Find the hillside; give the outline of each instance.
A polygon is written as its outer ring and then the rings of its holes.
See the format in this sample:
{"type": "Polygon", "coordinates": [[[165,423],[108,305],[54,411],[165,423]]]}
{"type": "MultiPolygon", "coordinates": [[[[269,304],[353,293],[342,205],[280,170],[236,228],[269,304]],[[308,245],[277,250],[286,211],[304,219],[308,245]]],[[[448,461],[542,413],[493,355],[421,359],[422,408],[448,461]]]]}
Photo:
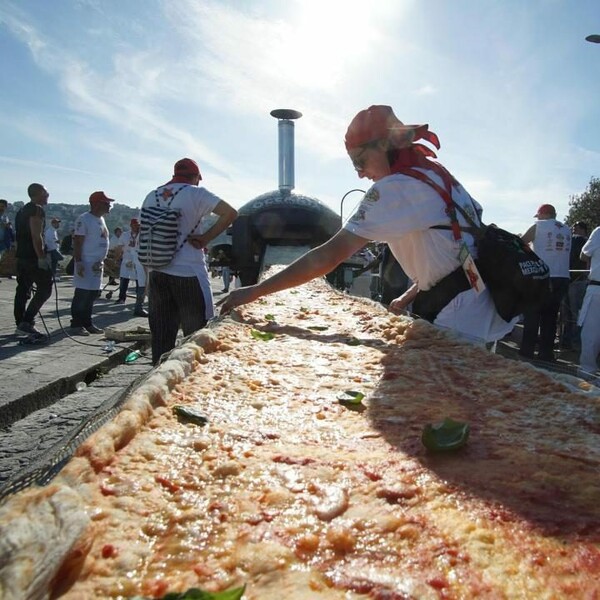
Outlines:
{"type": "MultiPolygon", "coordinates": [[[[51,218],[56,217],[61,220],[61,225],[58,232],[60,238],[67,234],[74,225],[76,218],[81,214],[89,210],[89,204],[79,204],[75,205],[60,203],[49,203],[45,208],[47,224],[51,218]]],[[[111,234],[116,227],[121,227],[125,230],[129,230],[129,224],[132,217],[139,217],[139,209],[130,207],[119,203],[113,203],[110,214],[104,217],[111,234]]],[[[14,224],[15,216],[19,209],[23,206],[24,202],[16,202],[8,206],[6,213],[10,221],[14,224]]]]}
{"type": "MultiPolygon", "coordinates": [[[[89,204],[81,204],[75,205],[60,203],[49,203],[45,209],[47,226],[51,218],[56,217],[61,220],[61,225],[58,231],[59,240],[66,236],[74,226],[75,221],[79,215],[89,210],[89,204]]],[[[114,203],[109,214],[104,217],[111,235],[116,227],[121,227],[124,231],[129,230],[130,220],[134,217],[139,218],[139,209],[130,207],[119,203],[114,203]]],[[[6,214],[13,225],[14,225],[16,213],[23,206],[23,202],[19,201],[9,205],[6,214]]],[[[209,244],[209,247],[222,243],[230,243],[230,238],[226,237],[224,233],[209,244]]],[[[208,229],[217,219],[216,215],[209,215],[204,222],[204,230],[208,229]]]]}

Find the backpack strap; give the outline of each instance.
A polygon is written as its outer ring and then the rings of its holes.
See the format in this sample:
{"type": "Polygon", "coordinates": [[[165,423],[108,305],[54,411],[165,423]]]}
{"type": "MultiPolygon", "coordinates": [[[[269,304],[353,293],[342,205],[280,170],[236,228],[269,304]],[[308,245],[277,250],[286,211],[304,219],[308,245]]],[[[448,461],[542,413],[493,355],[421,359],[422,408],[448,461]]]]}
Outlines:
{"type": "MultiPolygon", "coordinates": [[[[183,247],[195,230],[201,222],[203,217],[201,216],[190,232],[183,240],[173,255],[177,254],[183,247]]],[[[172,202],[179,192],[188,187],[189,187],[189,184],[184,184],[174,193],[169,198],[167,206],[170,207],[172,202]]],[[[158,187],[155,191],[155,199],[158,207],[160,205],[159,195],[158,192],[158,187]]],[[[164,185],[159,187],[165,187],[164,185]]]]}
{"type": "MultiPolygon", "coordinates": [[[[167,203],[167,205],[169,208],[171,204],[174,199],[180,191],[189,186],[189,184],[183,184],[175,193],[171,194],[170,193],[169,199],[167,203]]],[[[159,188],[157,188],[154,193],[155,193],[155,199],[157,207],[160,207],[160,201],[158,191],[159,188]]],[[[162,187],[167,187],[165,186],[159,186],[162,187]]]]}
{"type": "Polygon", "coordinates": [[[446,205],[446,210],[451,222],[450,226],[446,225],[432,226],[431,229],[448,229],[452,230],[455,240],[458,241],[462,239],[461,231],[464,231],[476,237],[480,236],[483,229],[482,225],[478,225],[462,207],[453,200],[449,191],[435,182],[423,172],[410,168],[400,170],[400,172],[414,178],[418,179],[433,188],[441,197],[446,205]],[[469,228],[460,227],[456,214],[457,209],[469,225],[469,228]]]}

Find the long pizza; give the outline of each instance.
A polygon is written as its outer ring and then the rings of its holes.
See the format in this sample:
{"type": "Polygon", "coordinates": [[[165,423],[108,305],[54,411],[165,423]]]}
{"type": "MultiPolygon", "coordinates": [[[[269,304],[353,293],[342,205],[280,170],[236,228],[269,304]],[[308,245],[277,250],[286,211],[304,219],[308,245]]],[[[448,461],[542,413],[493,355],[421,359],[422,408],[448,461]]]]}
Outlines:
{"type": "Polygon", "coordinates": [[[390,315],[375,304],[336,292],[321,280],[253,304],[204,331],[177,350],[131,396],[118,416],[85,442],[51,485],[20,492],[0,507],[0,597],[5,598],[159,598],[192,590],[215,594],[226,591],[248,600],[491,598],[522,599],[600,598],[600,408],[597,397],[573,390],[528,365],[512,362],[420,321],[390,315]]]}

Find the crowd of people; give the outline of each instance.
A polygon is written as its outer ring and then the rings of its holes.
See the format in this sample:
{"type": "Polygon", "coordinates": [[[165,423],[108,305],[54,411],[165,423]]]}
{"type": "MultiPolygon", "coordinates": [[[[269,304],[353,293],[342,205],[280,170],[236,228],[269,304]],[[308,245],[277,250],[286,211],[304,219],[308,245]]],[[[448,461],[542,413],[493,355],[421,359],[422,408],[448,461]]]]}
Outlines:
{"type": "MultiPolygon", "coordinates": [[[[374,182],[357,208],[334,236],[270,278],[230,292],[231,264],[226,254],[218,257],[226,297],[219,302],[222,314],[264,296],[330,273],[341,263],[374,241],[383,247],[381,274],[387,277],[395,269],[393,293],[381,299],[396,315],[407,311],[480,342],[492,344],[510,334],[519,318],[504,320],[476,268],[477,245],[471,225],[481,223],[482,208],[438,160],[432,147],[440,149],[439,138],[425,125],[404,125],[389,106],[376,105],[359,112],[350,123],[345,138],[346,150],[359,176],[374,182]]],[[[238,214],[232,206],[199,184],[202,178],[197,163],[187,157],[175,163],[171,179],[148,193],[141,206],[140,219],[131,219],[128,232],[118,227],[110,237],[104,218],[114,201],[100,190],[89,195],[90,210],[78,217],[72,236],[74,294],[71,309],[71,334],[88,335],[103,332],[93,322],[93,305],[102,287],[105,264],[110,251],[120,266],[118,305],[125,302],[130,281],[136,281],[135,316],[148,317],[152,338],[152,360],[155,365],[175,345],[179,328],[187,335],[203,327],[215,315],[205,251],[209,243],[232,223],[238,214]],[[150,265],[141,258],[140,239],[150,220],[159,214],[167,215],[164,224],[176,223],[176,244],[165,262],[150,265]],[[217,221],[207,229],[202,225],[209,214],[216,215],[217,221]],[[146,294],[149,298],[148,311],[143,307],[146,294]]],[[[553,362],[558,327],[563,348],[581,347],[580,368],[596,373],[600,348],[600,227],[589,235],[586,223],[578,222],[571,228],[559,221],[554,206],[545,203],[537,210],[534,223],[521,237],[549,267],[549,288],[543,303],[525,309],[519,354],[524,358],[553,362]]],[[[50,195],[40,183],[28,186],[29,201],[16,216],[17,286],[14,317],[19,333],[38,335],[34,319],[49,295],[61,255],[57,233],[61,221],[53,217],[46,228],[44,208],[50,195]]],[[[0,253],[13,233],[11,228],[2,217],[7,201],[0,201],[0,253]]]]}
{"type": "MultiPolygon", "coordinates": [[[[152,337],[152,360],[155,365],[164,354],[175,347],[177,332],[181,328],[185,336],[203,327],[215,313],[205,251],[209,243],[229,226],[237,215],[237,210],[198,183],[202,179],[198,165],[192,159],[186,158],[175,163],[173,175],[168,182],[151,191],[142,204],[141,214],[148,205],[164,205],[177,212],[177,249],[167,264],[149,269],[140,260],[140,219],[132,218],[127,231],[118,226],[110,237],[104,217],[109,213],[114,200],[101,191],[95,191],[89,197],[89,210],[78,216],[68,241],[72,255],[73,296],[71,304],[71,321],[68,333],[75,336],[86,336],[104,333],[94,322],[94,305],[103,288],[105,268],[111,266],[109,278],[119,277],[119,290],[116,304],[125,304],[130,281],[135,281],[136,299],[133,310],[133,316],[148,318],[152,337]],[[209,228],[205,227],[206,216],[214,213],[218,218],[209,228]],[[147,291],[151,300],[147,311],[143,306],[147,291]]],[[[38,338],[44,335],[36,326],[36,316],[52,293],[53,283],[57,278],[57,265],[64,258],[57,232],[61,221],[54,216],[46,223],[46,207],[50,195],[43,185],[33,182],[27,189],[30,201],[17,213],[15,221],[17,281],[14,305],[14,315],[17,333],[38,338]]],[[[9,239],[13,227],[0,214],[2,239],[9,239]]],[[[1,201],[2,215],[7,206],[7,201],[1,201]]],[[[228,279],[224,291],[228,290],[228,279]]]]}

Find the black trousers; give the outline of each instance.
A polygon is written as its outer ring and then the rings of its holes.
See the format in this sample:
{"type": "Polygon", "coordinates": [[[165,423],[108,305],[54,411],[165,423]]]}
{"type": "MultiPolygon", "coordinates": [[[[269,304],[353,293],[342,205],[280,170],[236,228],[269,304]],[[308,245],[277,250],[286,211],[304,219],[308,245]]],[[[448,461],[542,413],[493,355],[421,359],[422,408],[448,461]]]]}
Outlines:
{"type": "Polygon", "coordinates": [[[52,293],[52,275],[51,271],[38,268],[38,263],[37,259],[20,259],[17,260],[17,285],[14,302],[14,316],[17,327],[21,322],[26,322],[33,325],[36,317],[44,303],[48,300],[52,293]],[[35,283],[36,290],[32,298],[32,291],[35,283]],[[27,306],[27,301],[31,298],[32,299],[27,306]]]}
{"type": "Polygon", "coordinates": [[[566,278],[554,278],[550,278],[551,292],[542,305],[538,309],[529,310],[524,313],[523,334],[519,352],[520,355],[529,358],[533,358],[536,345],[538,345],[538,357],[542,360],[551,360],[555,357],[553,351],[556,334],[558,314],[561,302],[568,290],[570,280],[566,278]]]}
{"type": "Polygon", "coordinates": [[[74,294],[71,305],[71,327],[90,327],[92,324],[92,315],[94,302],[100,295],[100,290],[91,290],[75,288],[74,294]]]}
{"type": "MultiPolygon", "coordinates": [[[[121,277],[119,285],[119,295],[118,299],[125,301],[127,296],[127,292],[129,287],[130,279],[121,277]]],[[[136,293],[140,288],[137,280],[135,280],[136,286],[136,293]]]]}
{"type": "Polygon", "coordinates": [[[179,277],[155,271],[149,273],[148,291],[149,307],[149,323],[152,339],[152,363],[157,365],[162,355],[175,347],[178,329],[182,328],[184,336],[189,335],[195,331],[204,327],[207,322],[205,316],[205,300],[197,277],[179,277]]]}

